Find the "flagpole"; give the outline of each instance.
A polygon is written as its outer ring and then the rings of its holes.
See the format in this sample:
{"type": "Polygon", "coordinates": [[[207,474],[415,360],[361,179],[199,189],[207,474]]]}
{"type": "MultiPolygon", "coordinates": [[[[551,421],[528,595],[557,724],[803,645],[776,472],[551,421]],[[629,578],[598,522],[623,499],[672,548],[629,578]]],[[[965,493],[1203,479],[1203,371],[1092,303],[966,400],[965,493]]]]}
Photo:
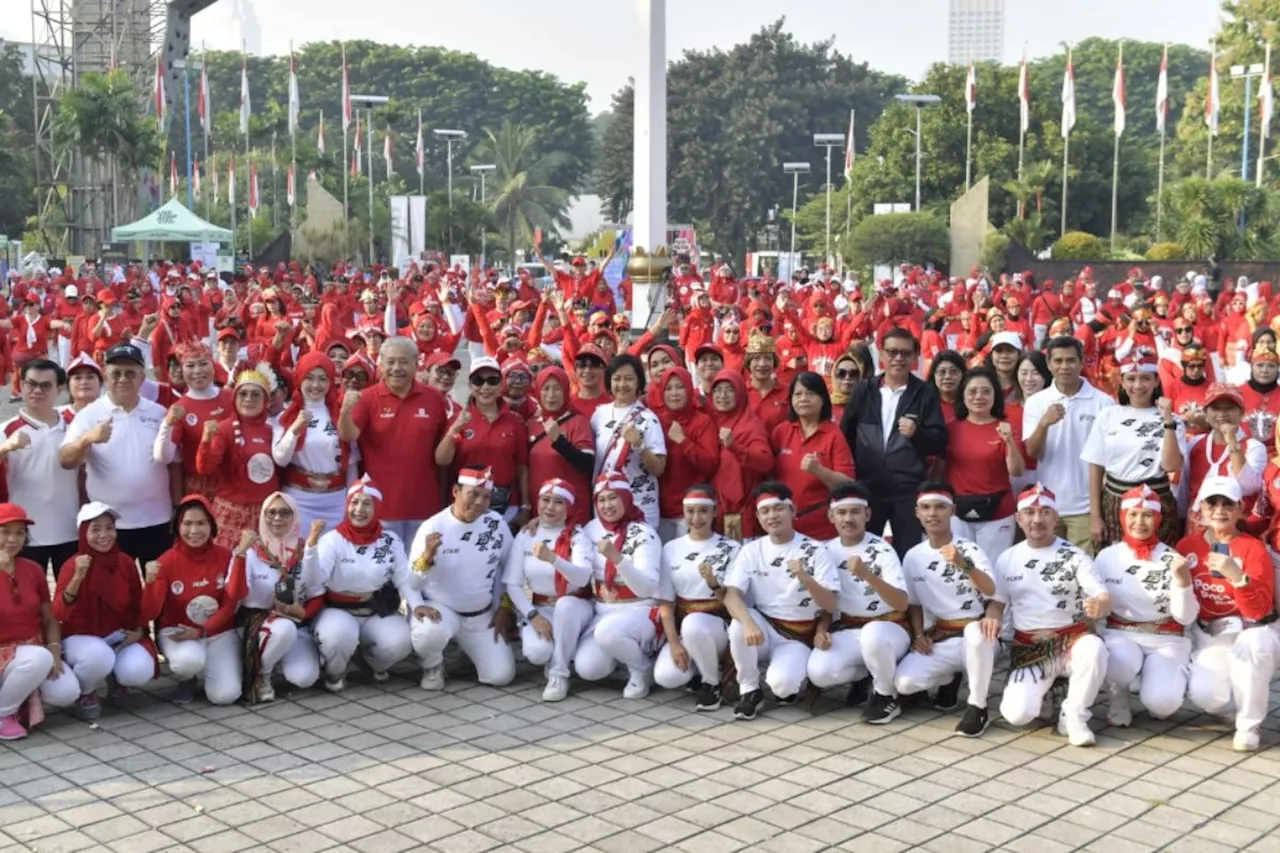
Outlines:
{"type": "Polygon", "coordinates": [[[1163,198],[1163,191],[1165,164],[1165,156],[1166,128],[1162,127],[1160,137],[1158,176],[1157,211],[1157,217],[1156,238],[1158,243],[1161,239],[1162,233],[1163,198]]]}
{"type": "Polygon", "coordinates": [[[974,102],[974,93],[972,88],[976,79],[976,72],[971,58],[966,79],[967,130],[966,151],[966,192],[971,188],[971,157],[974,102]]]}
{"type": "Polygon", "coordinates": [[[415,153],[415,157],[419,174],[419,195],[425,195],[425,152],[423,151],[422,118],[421,109],[418,112],[418,138],[417,136],[418,149],[415,153]]]}
{"type": "Polygon", "coordinates": [[[1270,63],[1271,55],[1271,46],[1269,41],[1266,47],[1266,53],[1264,79],[1262,84],[1264,96],[1267,100],[1260,111],[1259,124],[1259,149],[1257,166],[1255,178],[1255,187],[1261,188],[1263,184],[1263,173],[1265,165],[1265,145],[1273,108],[1274,93],[1272,87],[1270,63]]]}
{"type": "MultiPolygon", "coordinates": [[[[250,182],[252,181],[252,159],[250,151],[249,117],[245,119],[245,145],[246,165],[249,170],[250,182]]],[[[248,235],[248,259],[251,263],[253,259],[253,237],[252,233],[253,217],[251,210],[246,220],[248,235]]],[[[247,70],[247,43],[242,49],[242,56],[247,70]]],[[[245,193],[247,199],[252,191],[252,186],[250,186],[249,193],[245,193]]]]}
{"type": "MultiPolygon", "coordinates": [[[[1064,148],[1062,181],[1061,235],[1065,235],[1067,227],[1068,196],[1069,153],[1070,131],[1065,122],[1067,117],[1064,110],[1064,124],[1063,128],[1064,148]]],[[[1067,74],[1071,81],[1071,124],[1074,124],[1075,105],[1074,100],[1074,83],[1072,67],[1072,55],[1069,47],[1067,63],[1067,74]]]]}
{"type": "MultiPolygon", "coordinates": [[[[1110,241],[1111,251],[1115,252],[1116,246],[1118,211],[1118,174],[1121,131],[1120,116],[1124,106],[1122,102],[1118,101],[1113,105],[1116,113],[1113,153],[1113,180],[1111,206],[1111,234],[1110,241]]],[[[1116,73],[1116,79],[1113,83],[1113,99],[1117,92],[1123,95],[1123,84],[1123,44],[1121,41],[1119,49],[1119,57],[1116,73]]]]}
{"type": "Polygon", "coordinates": [[[343,253],[350,252],[349,215],[349,179],[350,175],[348,130],[349,80],[344,43],[342,53],[342,89],[341,120],[343,135],[343,232],[343,253]]]}
{"type": "MultiPolygon", "coordinates": [[[[291,135],[291,159],[290,172],[293,181],[292,198],[289,202],[290,208],[290,215],[289,220],[291,241],[293,237],[296,224],[297,173],[296,156],[296,149],[297,121],[295,121],[294,129],[291,135]]],[[[290,42],[290,61],[291,89],[296,75],[292,42],[290,42]]]]}
{"type": "MultiPolygon", "coordinates": [[[[846,216],[846,239],[851,229],[852,207],[852,169],[846,176],[847,185],[846,190],[847,207],[846,216]]],[[[856,149],[855,134],[851,134],[849,142],[850,148],[856,159],[856,149]]],[[[856,110],[851,108],[850,115],[850,126],[855,128],[856,110]]]]}
{"type": "Polygon", "coordinates": [[[1208,122],[1208,136],[1206,170],[1206,180],[1212,180],[1213,144],[1213,139],[1216,132],[1217,119],[1216,110],[1217,111],[1214,81],[1216,77],[1216,40],[1211,51],[1211,66],[1208,93],[1208,100],[1207,109],[1213,111],[1212,120],[1208,122]]]}
{"type": "Polygon", "coordinates": [[[237,231],[237,214],[234,196],[234,153],[232,153],[229,163],[230,168],[229,171],[228,186],[230,217],[230,222],[232,234],[232,265],[234,273],[235,250],[237,231]]]}
{"type": "MultiPolygon", "coordinates": [[[[204,162],[206,166],[206,171],[212,174],[212,167],[210,163],[210,133],[212,105],[209,101],[209,92],[204,84],[207,74],[207,51],[202,40],[201,47],[202,66],[201,75],[201,98],[204,102],[205,110],[205,116],[203,120],[204,152],[204,162]]],[[[206,221],[212,221],[211,205],[213,192],[205,193],[206,211],[206,221]]]]}

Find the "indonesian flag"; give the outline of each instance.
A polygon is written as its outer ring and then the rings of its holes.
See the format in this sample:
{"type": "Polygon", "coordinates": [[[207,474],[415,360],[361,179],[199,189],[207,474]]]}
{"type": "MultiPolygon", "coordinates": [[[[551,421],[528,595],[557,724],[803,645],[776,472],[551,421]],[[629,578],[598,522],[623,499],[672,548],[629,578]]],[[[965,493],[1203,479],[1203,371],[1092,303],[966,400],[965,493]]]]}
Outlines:
{"type": "Polygon", "coordinates": [[[192,178],[192,188],[193,198],[198,201],[201,197],[201,164],[197,155],[194,159],[192,178]]]}
{"type": "Polygon", "coordinates": [[[259,207],[258,178],[255,162],[251,161],[250,170],[249,192],[248,203],[248,210],[250,217],[256,218],[259,207]]]}
{"type": "Polygon", "coordinates": [[[1219,79],[1216,61],[1217,61],[1216,42],[1211,55],[1211,65],[1209,73],[1208,93],[1205,108],[1205,120],[1211,136],[1218,136],[1220,104],[1220,90],[1219,79]]]}
{"type": "Polygon", "coordinates": [[[343,116],[342,121],[343,132],[346,133],[351,123],[352,117],[352,108],[351,104],[349,74],[344,44],[342,48],[342,85],[341,89],[342,111],[343,116]]]}
{"type": "Polygon", "coordinates": [[[1113,101],[1115,113],[1115,133],[1118,138],[1123,134],[1125,127],[1125,83],[1123,61],[1123,49],[1121,45],[1113,85],[1113,101]]]}
{"type": "Polygon", "coordinates": [[[287,202],[291,208],[295,205],[296,198],[295,185],[295,175],[293,167],[291,166],[287,169],[286,182],[286,190],[287,202]]]}
{"type": "Polygon", "coordinates": [[[249,132],[249,121],[251,113],[250,92],[247,71],[247,59],[242,58],[242,74],[240,102],[240,130],[243,136],[247,136],[249,132]]]}
{"type": "Polygon", "coordinates": [[[966,107],[967,113],[971,115],[976,107],[977,89],[976,71],[972,62],[969,63],[965,91],[966,107]]]}
{"type": "Polygon", "coordinates": [[[228,175],[228,197],[229,203],[233,208],[236,203],[236,190],[235,165],[234,152],[230,157],[228,175]]]}
{"type": "Polygon", "coordinates": [[[210,94],[207,70],[207,65],[203,65],[201,71],[200,90],[198,94],[197,111],[200,124],[206,137],[210,134],[212,129],[211,106],[210,94]]]}
{"type": "Polygon", "coordinates": [[[846,143],[845,162],[844,169],[846,180],[850,179],[854,165],[855,159],[855,112],[851,109],[846,143]]]}
{"type": "Polygon", "coordinates": [[[1264,138],[1269,137],[1270,125],[1274,110],[1274,93],[1270,65],[1271,47],[1269,43],[1266,48],[1265,69],[1259,95],[1260,105],[1260,123],[1261,133],[1264,138]]]}
{"type": "Polygon", "coordinates": [[[295,137],[297,129],[300,110],[300,98],[296,70],[296,58],[291,54],[290,59],[289,98],[288,129],[291,137],[295,137]]]}
{"type": "Polygon", "coordinates": [[[425,159],[423,129],[421,114],[419,111],[418,122],[418,129],[415,150],[415,159],[417,172],[420,176],[424,176],[425,163],[425,159]]]}
{"type": "Polygon", "coordinates": [[[323,111],[320,110],[317,143],[318,153],[323,156],[325,152],[324,118],[323,111]]]}
{"type": "Polygon", "coordinates": [[[167,113],[167,103],[164,79],[164,67],[161,55],[158,53],[156,59],[154,89],[154,105],[158,128],[163,132],[164,123],[167,113]]]}
{"type": "Polygon", "coordinates": [[[1029,129],[1030,98],[1028,65],[1025,46],[1020,67],[1018,89],[1019,87],[1020,127],[1021,132],[1025,134],[1029,129]]]}
{"type": "Polygon", "coordinates": [[[1156,99],[1156,128],[1160,133],[1164,133],[1166,128],[1169,105],[1168,90],[1168,78],[1167,45],[1163,51],[1161,64],[1158,77],[1156,99]]]}
{"type": "Polygon", "coordinates": [[[362,158],[361,154],[362,150],[361,139],[361,122],[357,119],[355,128],[354,149],[351,164],[351,173],[352,177],[358,176],[362,170],[362,158]]]}
{"type": "Polygon", "coordinates": [[[1071,52],[1069,49],[1064,75],[1061,95],[1062,107],[1061,132],[1064,139],[1069,137],[1071,131],[1074,127],[1076,120],[1076,112],[1073,65],[1071,52]]]}
{"type": "Polygon", "coordinates": [[[172,197],[176,197],[178,192],[178,175],[176,163],[176,152],[171,151],[170,176],[170,188],[172,197]]]}
{"type": "Polygon", "coordinates": [[[384,138],[384,149],[383,153],[387,171],[387,180],[391,181],[393,173],[393,146],[391,132],[388,125],[384,138]]]}

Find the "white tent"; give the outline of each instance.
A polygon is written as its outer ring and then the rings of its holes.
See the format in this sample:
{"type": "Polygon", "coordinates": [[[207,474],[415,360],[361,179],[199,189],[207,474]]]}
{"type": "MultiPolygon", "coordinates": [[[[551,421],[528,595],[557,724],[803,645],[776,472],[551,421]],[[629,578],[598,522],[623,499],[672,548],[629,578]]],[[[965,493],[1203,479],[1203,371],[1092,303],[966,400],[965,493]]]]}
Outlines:
{"type": "Polygon", "coordinates": [[[209,223],[190,211],[174,198],[147,216],[135,222],[112,229],[112,240],[116,242],[140,241],[145,242],[217,242],[230,243],[234,237],[231,230],[209,223]]]}

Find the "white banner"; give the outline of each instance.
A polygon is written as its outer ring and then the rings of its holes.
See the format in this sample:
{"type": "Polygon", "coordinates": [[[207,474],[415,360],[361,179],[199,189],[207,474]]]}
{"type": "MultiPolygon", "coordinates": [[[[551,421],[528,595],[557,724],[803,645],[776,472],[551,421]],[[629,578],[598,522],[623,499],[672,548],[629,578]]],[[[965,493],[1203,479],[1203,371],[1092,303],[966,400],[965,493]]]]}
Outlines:
{"type": "Polygon", "coordinates": [[[426,249],[426,237],[427,215],[426,197],[421,195],[409,196],[409,234],[410,252],[415,259],[421,258],[426,249]]]}
{"type": "Polygon", "coordinates": [[[190,242],[190,256],[193,261],[200,261],[205,268],[216,268],[217,264],[218,254],[221,247],[219,243],[213,242],[190,242]]]}
{"type": "Polygon", "coordinates": [[[390,197],[390,224],[391,234],[389,255],[392,265],[402,270],[406,269],[411,259],[410,248],[410,208],[408,196],[397,195],[390,197]]]}

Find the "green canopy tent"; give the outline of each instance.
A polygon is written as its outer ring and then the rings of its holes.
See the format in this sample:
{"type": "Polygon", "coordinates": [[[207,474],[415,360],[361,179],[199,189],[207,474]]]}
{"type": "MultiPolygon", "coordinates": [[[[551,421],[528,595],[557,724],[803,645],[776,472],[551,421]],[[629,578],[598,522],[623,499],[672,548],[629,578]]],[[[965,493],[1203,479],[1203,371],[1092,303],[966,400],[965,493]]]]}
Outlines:
{"type": "Polygon", "coordinates": [[[138,221],[112,229],[112,241],[117,242],[215,242],[230,243],[233,239],[233,231],[210,223],[200,218],[175,199],[170,199],[167,203],[138,221]]]}

